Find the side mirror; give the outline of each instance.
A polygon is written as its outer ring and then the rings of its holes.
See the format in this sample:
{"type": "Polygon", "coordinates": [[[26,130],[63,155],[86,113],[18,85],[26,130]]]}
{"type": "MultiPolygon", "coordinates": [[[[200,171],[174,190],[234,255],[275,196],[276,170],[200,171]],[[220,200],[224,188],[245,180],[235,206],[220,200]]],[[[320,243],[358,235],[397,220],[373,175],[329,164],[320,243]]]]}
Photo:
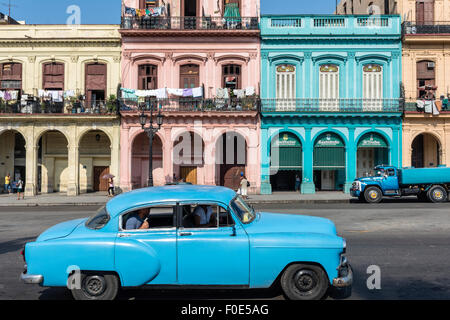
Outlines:
{"type": "Polygon", "coordinates": [[[236,237],[237,235],[236,228],[234,224],[232,227],[232,234],[229,236],[236,237]]]}

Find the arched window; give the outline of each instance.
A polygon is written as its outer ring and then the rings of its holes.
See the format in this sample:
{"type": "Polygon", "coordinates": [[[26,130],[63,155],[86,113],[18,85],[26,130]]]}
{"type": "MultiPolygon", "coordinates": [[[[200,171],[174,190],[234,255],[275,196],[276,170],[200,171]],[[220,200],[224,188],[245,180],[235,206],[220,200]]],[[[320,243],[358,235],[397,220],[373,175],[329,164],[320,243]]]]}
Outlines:
{"type": "Polygon", "coordinates": [[[0,73],[1,83],[1,89],[5,90],[6,89],[18,89],[18,90],[22,89],[22,63],[5,63],[0,65],[0,69],[1,75],[0,73]]]}
{"type": "Polygon", "coordinates": [[[296,90],[296,67],[293,65],[284,64],[277,66],[276,71],[276,92],[277,106],[276,108],[280,110],[283,109],[295,108],[296,90]]]}
{"type": "Polygon", "coordinates": [[[363,67],[363,90],[364,108],[382,108],[383,90],[383,70],[382,66],[375,64],[368,64],[363,67]]]}
{"type": "Polygon", "coordinates": [[[339,108],[339,66],[332,64],[327,64],[320,66],[319,74],[319,93],[320,105],[321,109],[334,110],[339,108]]]}
{"type": "Polygon", "coordinates": [[[188,64],[180,66],[180,87],[183,88],[195,88],[200,86],[200,80],[199,76],[200,76],[199,66],[194,64],[188,64]]]}
{"type": "Polygon", "coordinates": [[[146,65],[140,65],[138,68],[138,89],[141,90],[153,90],[158,88],[157,86],[158,68],[157,66],[149,64],[144,64],[146,65]]]}
{"type": "Polygon", "coordinates": [[[236,89],[240,89],[242,84],[241,79],[241,65],[230,64],[228,65],[224,65],[222,69],[222,73],[223,77],[222,86],[224,88],[236,89]]]}
{"type": "Polygon", "coordinates": [[[64,63],[51,62],[53,63],[47,63],[43,65],[43,90],[57,90],[61,91],[64,90],[64,63]]]}
{"type": "Polygon", "coordinates": [[[416,24],[419,25],[432,25],[434,22],[434,0],[416,0],[416,24]]]}
{"type": "Polygon", "coordinates": [[[431,61],[418,61],[417,64],[417,71],[416,69],[417,79],[418,97],[420,98],[429,92],[435,85],[435,63],[431,61]]]}

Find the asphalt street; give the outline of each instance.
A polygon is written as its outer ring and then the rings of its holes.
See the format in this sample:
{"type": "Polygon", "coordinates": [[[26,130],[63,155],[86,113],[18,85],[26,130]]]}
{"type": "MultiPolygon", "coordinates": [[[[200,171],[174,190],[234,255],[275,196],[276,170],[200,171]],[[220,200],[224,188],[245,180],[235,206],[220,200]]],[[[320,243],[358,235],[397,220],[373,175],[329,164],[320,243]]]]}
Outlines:
{"type": "MultiPolygon", "coordinates": [[[[375,205],[357,203],[345,204],[291,204],[255,206],[256,210],[284,213],[318,216],[331,219],[336,224],[339,234],[347,239],[348,246],[348,257],[352,265],[355,276],[352,295],[348,297],[341,293],[332,293],[328,299],[450,299],[450,204],[435,204],[395,200],[375,205]],[[368,274],[368,268],[373,265],[378,266],[381,272],[381,289],[368,289],[367,280],[372,273],[368,274]]],[[[23,299],[29,300],[46,299],[72,299],[70,292],[63,288],[44,288],[34,285],[25,285],[19,279],[24,264],[20,252],[25,243],[32,241],[43,231],[54,224],[68,220],[88,216],[98,208],[94,207],[37,207],[35,208],[0,208],[0,300],[23,299]]],[[[284,299],[276,287],[274,290],[222,291],[158,291],[138,289],[120,291],[118,299],[161,299],[284,299]]]]}

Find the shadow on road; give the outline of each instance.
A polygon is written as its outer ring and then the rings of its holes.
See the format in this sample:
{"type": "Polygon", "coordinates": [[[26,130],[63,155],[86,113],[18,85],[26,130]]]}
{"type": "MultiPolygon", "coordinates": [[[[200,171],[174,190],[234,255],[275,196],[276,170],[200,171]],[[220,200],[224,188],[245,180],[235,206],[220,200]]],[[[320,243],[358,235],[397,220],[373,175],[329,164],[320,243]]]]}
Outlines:
{"type": "Polygon", "coordinates": [[[28,242],[37,238],[35,237],[29,237],[25,238],[22,238],[16,239],[9,241],[0,243],[0,255],[3,254],[17,251],[23,248],[27,242],[28,242]]]}

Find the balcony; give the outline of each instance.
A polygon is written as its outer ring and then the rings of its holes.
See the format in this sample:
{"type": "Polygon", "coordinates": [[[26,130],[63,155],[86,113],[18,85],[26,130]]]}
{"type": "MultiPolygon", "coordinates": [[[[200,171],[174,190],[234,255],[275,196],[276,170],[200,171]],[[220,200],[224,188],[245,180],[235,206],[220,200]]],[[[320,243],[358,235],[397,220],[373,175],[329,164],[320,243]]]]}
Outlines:
{"type": "Polygon", "coordinates": [[[450,21],[440,21],[442,22],[437,22],[417,24],[416,22],[404,22],[402,26],[402,32],[404,36],[425,35],[432,35],[430,34],[441,35],[446,34],[450,35],[450,21]]]}
{"type": "Polygon", "coordinates": [[[203,31],[212,30],[259,30],[259,22],[257,17],[228,17],[226,18],[220,17],[152,17],[148,16],[144,17],[130,17],[124,16],[121,21],[121,32],[132,30],[183,30],[188,31],[199,30],[203,31]]]}
{"type": "Polygon", "coordinates": [[[431,115],[446,114],[450,114],[450,104],[449,99],[439,100],[441,99],[435,100],[411,99],[409,98],[405,100],[405,114],[420,114],[427,115],[427,114],[431,115]]]}
{"type": "Polygon", "coordinates": [[[403,100],[399,99],[263,99],[261,102],[261,112],[266,113],[403,113],[403,100]]]}
{"type": "Polygon", "coordinates": [[[85,102],[78,103],[60,102],[51,102],[41,103],[35,101],[29,102],[25,105],[19,102],[11,103],[6,103],[4,102],[0,103],[0,116],[31,115],[56,115],[79,116],[105,116],[110,115],[114,116],[117,115],[117,103],[112,103],[109,101],[98,101],[89,103],[85,102]]]}
{"type": "Polygon", "coordinates": [[[319,36],[344,36],[361,37],[366,36],[370,37],[379,36],[386,36],[399,37],[401,33],[400,16],[395,16],[391,15],[387,16],[343,16],[335,15],[323,16],[307,15],[309,16],[299,15],[289,16],[281,15],[279,16],[276,15],[272,16],[261,16],[261,32],[262,36],[304,37],[319,36]]]}
{"type": "Polygon", "coordinates": [[[158,108],[165,112],[220,112],[226,113],[237,112],[255,112],[259,111],[259,97],[255,97],[251,97],[223,99],[185,98],[153,99],[148,99],[145,101],[134,99],[120,99],[121,105],[120,109],[121,113],[128,112],[139,112],[153,108],[155,110],[158,108]]]}

